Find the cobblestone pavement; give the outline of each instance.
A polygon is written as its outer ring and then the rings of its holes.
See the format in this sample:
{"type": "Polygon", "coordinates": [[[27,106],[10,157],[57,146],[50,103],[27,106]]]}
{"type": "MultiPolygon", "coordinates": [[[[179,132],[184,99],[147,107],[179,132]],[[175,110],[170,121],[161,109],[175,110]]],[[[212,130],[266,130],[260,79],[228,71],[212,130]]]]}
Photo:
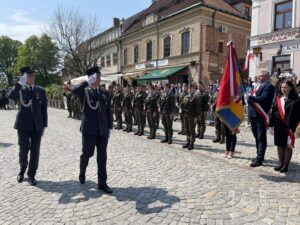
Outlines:
{"type": "MultiPolygon", "coordinates": [[[[0,224],[116,224],[120,225],[133,224],[205,224],[212,225],[231,224],[235,225],[240,224],[300,224],[300,165],[299,140],[292,160],[291,171],[285,176],[272,170],[277,161],[275,148],[272,144],[272,137],[268,137],[270,146],[267,150],[266,162],[263,167],[253,169],[249,167],[250,159],[255,156],[254,140],[250,132],[242,130],[238,137],[238,141],[236,158],[228,160],[223,158],[224,145],[213,144],[214,131],[213,127],[208,127],[204,140],[197,140],[194,151],[185,150],[181,148],[185,137],[175,134],[174,145],[160,144],[159,139],[150,141],[145,136],[139,137],[119,131],[114,130],[108,148],[108,182],[114,191],[113,195],[106,195],[97,190],[96,162],[95,157],[91,160],[87,172],[87,181],[85,185],[79,185],[78,178],[79,157],[81,150],[81,137],[79,130],[80,121],[66,118],[68,112],[49,108],[49,124],[42,141],[40,164],[37,176],[38,184],[34,187],[25,182],[18,184],[15,179],[18,172],[18,148],[16,131],[12,128],[15,120],[16,111],[0,111],[0,182],[0,224]]],[[[162,138],[162,129],[157,137],[162,138]]],[[[175,127],[179,128],[179,123],[175,122],[175,127]]]]}

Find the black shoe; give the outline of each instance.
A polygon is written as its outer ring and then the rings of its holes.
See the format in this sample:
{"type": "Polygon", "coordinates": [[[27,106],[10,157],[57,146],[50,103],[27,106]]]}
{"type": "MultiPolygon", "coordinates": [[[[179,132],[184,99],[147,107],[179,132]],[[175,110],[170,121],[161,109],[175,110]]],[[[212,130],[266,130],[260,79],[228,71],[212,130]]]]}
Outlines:
{"type": "Polygon", "coordinates": [[[211,142],[216,143],[220,142],[220,138],[216,138],[211,142]]]}
{"type": "Polygon", "coordinates": [[[198,138],[200,137],[200,133],[197,133],[195,137],[198,138]]]}
{"type": "Polygon", "coordinates": [[[277,165],[279,166],[275,166],[274,169],[276,171],[280,171],[282,169],[283,165],[277,165]]]}
{"type": "Polygon", "coordinates": [[[99,185],[98,188],[102,191],[108,194],[109,194],[113,193],[112,189],[109,187],[107,186],[109,185],[104,184],[106,185],[99,185]]]}
{"type": "Polygon", "coordinates": [[[262,163],[261,162],[255,161],[256,162],[252,162],[250,165],[250,167],[257,167],[262,166],[262,163]]]}
{"type": "Polygon", "coordinates": [[[135,132],[134,135],[138,135],[139,133],[140,132],[135,132]]]}
{"type": "Polygon", "coordinates": [[[37,183],[34,177],[29,177],[28,182],[31,186],[35,186],[37,183]]]}
{"type": "Polygon", "coordinates": [[[188,150],[193,150],[194,148],[194,144],[191,144],[188,146],[188,150]]]}
{"type": "Polygon", "coordinates": [[[143,136],[145,134],[142,132],[137,135],[139,136],[143,136]]]}
{"type": "Polygon", "coordinates": [[[189,141],[188,143],[182,146],[182,148],[188,148],[190,144],[189,141]]]}
{"type": "Polygon", "coordinates": [[[123,132],[127,132],[128,130],[128,128],[124,129],[123,128],[123,132]]]}
{"type": "Polygon", "coordinates": [[[220,144],[224,144],[225,142],[226,141],[222,138],[219,142],[220,144]]]}
{"type": "Polygon", "coordinates": [[[178,132],[178,134],[183,134],[183,131],[179,131],[181,132],[178,132]]]}
{"type": "Polygon", "coordinates": [[[172,140],[170,138],[168,141],[168,144],[172,144],[172,140]]]}
{"type": "Polygon", "coordinates": [[[284,173],[288,172],[288,167],[284,166],[280,169],[280,173],[284,173]]]}
{"type": "MultiPolygon", "coordinates": [[[[256,158],[255,158],[250,161],[254,162],[256,161],[256,158]]],[[[263,158],[262,162],[266,161],[264,160],[263,158]]]]}
{"type": "Polygon", "coordinates": [[[126,131],[128,132],[126,133],[129,133],[133,131],[130,129],[126,131]]]}
{"type": "Polygon", "coordinates": [[[199,138],[200,139],[204,139],[204,135],[200,135],[199,138]]]}
{"type": "Polygon", "coordinates": [[[159,141],[162,143],[167,143],[169,141],[166,139],[159,141]]]}
{"type": "Polygon", "coordinates": [[[185,131],[184,133],[183,131],[182,135],[186,135],[185,131]]]}
{"type": "Polygon", "coordinates": [[[86,176],[84,174],[80,174],[79,177],[79,182],[82,184],[84,184],[86,180],[86,176]]]}
{"type": "Polygon", "coordinates": [[[24,179],[24,173],[19,173],[17,177],[17,179],[18,183],[22,183],[24,179]]]}

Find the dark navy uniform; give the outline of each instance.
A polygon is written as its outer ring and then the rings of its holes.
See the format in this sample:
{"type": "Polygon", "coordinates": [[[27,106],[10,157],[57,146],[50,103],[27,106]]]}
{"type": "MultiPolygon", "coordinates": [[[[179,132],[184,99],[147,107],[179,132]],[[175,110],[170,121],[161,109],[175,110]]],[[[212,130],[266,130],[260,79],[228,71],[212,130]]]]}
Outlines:
{"type": "Polygon", "coordinates": [[[82,115],[80,131],[82,132],[82,153],[80,159],[80,175],[84,175],[84,181],[85,179],[85,174],[87,166],[88,166],[89,158],[93,156],[94,152],[95,146],[97,147],[98,181],[98,186],[106,185],[107,177],[106,165],[107,159],[107,146],[109,137],[109,133],[113,126],[113,121],[111,109],[111,101],[109,92],[96,88],[88,87],[89,85],[86,81],[73,89],[72,93],[79,97],[81,103],[82,109],[82,115]]]}
{"type": "MultiPolygon", "coordinates": [[[[8,97],[19,102],[19,111],[17,115],[15,124],[14,128],[18,130],[18,141],[20,148],[19,156],[20,170],[20,174],[23,176],[26,171],[28,164],[28,154],[30,150],[30,156],[29,167],[27,172],[29,179],[34,179],[36,172],[38,168],[39,160],[40,148],[41,140],[45,126],[46,128],[48,123],[47,108],[47,97],[45,91],[42,87],[35,85],[32,87],[16,84],[16,86],[9,92],[8,97]]],[[[22,178],[19,182],[20,182],[23,180],[22,178]]]]}

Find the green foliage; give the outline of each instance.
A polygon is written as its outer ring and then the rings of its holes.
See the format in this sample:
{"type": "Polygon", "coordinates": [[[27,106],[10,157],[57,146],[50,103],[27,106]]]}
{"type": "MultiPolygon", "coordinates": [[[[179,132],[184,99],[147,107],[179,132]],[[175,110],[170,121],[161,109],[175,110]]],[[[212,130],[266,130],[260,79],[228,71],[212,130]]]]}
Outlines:
{"type": "Polygon", "coordinates": [[[59,61],[59,51],[55,43],[53,43],[51,38],[44,33],[40,38],[34,35],[28,38],[23,45],[19,47],[18,51],[18,55],[17,62],[13,70],[14,74],[19,74],[20,68],[26,66],[32,66],[37,72],[36,80],[36,84],[43,86],[49,85],[53,83],[61,83],[61,79],[59,75],[58,69],[59,61]]]}
{"type": "Polygon", "coordinates": [[[52,85],[48,86],[45,88],[46,92],[47,95],[49,99],[55,100],[59,100],[62,99],[63,95],[63,87],[60,85],[54,84],[50,84],[52,85]]]}
{"type": "Polygon", "coordinates": [[[14,40],[6,36],[0,36],[0,67],[1,81],[3,81],[5,75],[6,78],[7,76],[7,80],[10,86],[13,82],[13,74],[12,70],[17,61],[18,48],[22,43],[16,40],[14,40]]]}

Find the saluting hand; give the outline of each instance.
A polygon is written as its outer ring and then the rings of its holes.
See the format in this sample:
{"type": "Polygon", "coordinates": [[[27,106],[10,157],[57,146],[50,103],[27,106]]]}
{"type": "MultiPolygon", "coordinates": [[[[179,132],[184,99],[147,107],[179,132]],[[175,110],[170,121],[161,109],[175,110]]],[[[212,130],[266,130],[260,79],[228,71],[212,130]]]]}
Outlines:
{"type": "Polygon", "coordinates": [[[22,75],[18,83],[23,86],[27,83],[27,73],[24,73],[23,77],[22,75]]]}
{"type": "Polygon", "coordinates": [[[97,78],[97,74],[95,73],[94,75],[90,76],[88,80],[87,81],[89,85],[93,84],[96,80],[97,78]]]}

